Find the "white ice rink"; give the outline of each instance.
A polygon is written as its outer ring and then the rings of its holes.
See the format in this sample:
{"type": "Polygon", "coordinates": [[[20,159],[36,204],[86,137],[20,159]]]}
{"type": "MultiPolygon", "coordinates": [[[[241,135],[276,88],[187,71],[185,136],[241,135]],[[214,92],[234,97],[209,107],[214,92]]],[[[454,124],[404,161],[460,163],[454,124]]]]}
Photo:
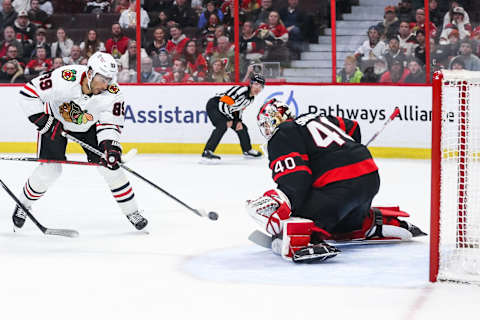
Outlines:
{"type": "MultiPolygon", "coordinates": [[[[199,156],[185,155],[138,155],[127,165],[195,208],[217,211],[221,217],[216,222],[197,217],[169,198],[137,178],[130,176],[139,203],[149,221],[149,234],[137,232],[120,212],[106,185],[93,167],[65,165],[62,177],[33,208],[32,212],[44,225],[54,228],[71,228],[80,231],[80,236],[74,239],[44,235],[28,220],[21,232],[13,233],[11,219],[14,204],[11,198],[0,188],[0,319],[66,320],[75,319],[131,319],[242,319],[375,319],[402,320],[479,319],[480,287],[472,285],[444,284],[428,284],[428,236],[410,243],[372,246],[343,246],[343,254],[322,264],[294,265],[249,242],[246,237],[257,227],[244,211],[244,201],[260,195],[273,185],[265,160],[245,160],[239,156],[224,156],[221,165],[207,166],[198,164],[199,156]]],[[[411,221],[429,233],[430,161],[377,159],[382,181],[380,192],[374,201],[376,205],[397,204],[412,215],[411,221]]],[[[36,164],[8,161],[2,161],[0,177],[17,194],[36,164]]],[[[80,154],[69,159],[85,159],[80,154]]]]}

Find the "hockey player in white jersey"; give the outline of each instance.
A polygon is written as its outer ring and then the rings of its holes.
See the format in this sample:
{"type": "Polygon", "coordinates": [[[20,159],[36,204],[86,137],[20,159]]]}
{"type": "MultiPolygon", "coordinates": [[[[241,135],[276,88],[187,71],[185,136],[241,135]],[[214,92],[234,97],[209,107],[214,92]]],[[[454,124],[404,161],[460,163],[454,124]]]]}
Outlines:
{"type": "MultiPolygon", "coordinates": [[[[98,169],[107,183],[121,210],[136,229],[142,230],[149,222],[140,214],[132,188],[123,170],[119,167],[122,151],[119,139],[124,123],[124,97],[116,81],[118,69],[117,64],[112,56],[105,53],[97,52],[89,58],[87,66],[79,65],[68,65],[37,77],[27,83],[20,91],[20,104],[26,113],[29,120],[38,128],[38,158],[52,160],[66,160],[65,155],[67,140],[61,133],[65,131],[78,139],[98,148],[106,154],[105,160],[85,149],[88,161],[103,164],[98,169]]],[[[19,197],[20,201],[29,209],[35,201],[40,199],[61,174],[62,166],[57,163],[41,163],[27,180],[19,197]]],[[[26,216],[22,209],[17,206],[12,217],[14,225],[19,229],[23,226],[26,216]]]]}

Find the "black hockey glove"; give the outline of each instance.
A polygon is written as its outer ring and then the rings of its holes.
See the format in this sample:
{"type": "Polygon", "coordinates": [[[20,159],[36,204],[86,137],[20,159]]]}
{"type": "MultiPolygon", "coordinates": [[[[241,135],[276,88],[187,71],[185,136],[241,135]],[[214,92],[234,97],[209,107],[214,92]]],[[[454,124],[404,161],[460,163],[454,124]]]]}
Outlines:
{"type": "Polygon", "coordinates": [[[38,127],[37,129],[41,135],[46,134],[51,140],[55,140],[57,137],[61,137],[61,133],[63,132],[63,124],[51,115],[42,112],[29,116],[29,120],[38,127]]]}
{"type": "Polygon", "coordinates": [[[119,142],[111,140],[104,140],[99,144],[100,149],[105,155],[105,159],[101,157],[100,163],[106,167],[111,170],[115,170],[119,168],[119,163],[121,162],[121,158],[122,150],[119,142]]]}

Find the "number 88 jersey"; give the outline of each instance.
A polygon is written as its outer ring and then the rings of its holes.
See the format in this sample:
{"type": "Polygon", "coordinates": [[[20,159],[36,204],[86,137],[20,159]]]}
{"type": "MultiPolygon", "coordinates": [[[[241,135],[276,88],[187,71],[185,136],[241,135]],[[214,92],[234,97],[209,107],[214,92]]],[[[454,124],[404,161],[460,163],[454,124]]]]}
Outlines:
{"type": "Polygon", "coordinates": [[[289,198],[292,204],[292,210],[298,209],[302,204],[311,188],[320,188],[333,182],[351,179],[377,171],[378,169],[368,149],[360,143],[360,129],[356,121],[330,116],[326,117],[313,114],[305,114],[298,117],[293,121],[287,121],[279,125],[278,129],[268,142],[269,167],[272,171],[272,177],[279,187],[289,198]]]}
{"type": "Polygon", "coordinates": [[[66,130],[74,132],[87,132],[92,125],[97,125],[97,141],[110,140],[119,141],[119,136],[124,124],[124,97],[117,84],[110,84],[107,90],[97,95],[83,95],[81,82],[86,77],[87,67],[82,65],[68,65],[37,77],[26,83],[20,91],[20,104],[28,116],[43,112],[52,115],[61,122],[66,130]]]}

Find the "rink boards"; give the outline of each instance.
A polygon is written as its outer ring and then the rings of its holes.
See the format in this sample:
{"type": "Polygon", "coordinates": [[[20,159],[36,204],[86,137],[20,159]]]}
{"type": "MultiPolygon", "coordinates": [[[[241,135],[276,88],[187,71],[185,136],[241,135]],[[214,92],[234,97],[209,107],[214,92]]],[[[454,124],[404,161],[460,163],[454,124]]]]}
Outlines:
{"type": "MultiPolygon", "coordinates": [[[[426,158],[430,157],[431,126],[431,86],[350,86],[328,85],[321,86],[293,85],[270,85],[256,98],[254,103],[245,110],[243,119],[248,127],[252,142],[257,147],[265,142],[256,125],[256,113],[263,102],[275,97],[286,102],[297,115],[306,112],[316,112],[320,114],[329,114],[357,120],[362,128],[362,141],[366,142],[380,128],[396,107],[400,107],[400,114],[395,119],[370,146],[375,156],[382,157],[426,158]]],[[[121,139],[126,150],[133,147],[144,153],[200,153],[213,127],[208,119],[205,110],[206,101],[216,94],[225,91],[229,86],[182,85],[174,86],[163,86],[123,85],[121,89],[126,97],[125,112],[125,128],[121,139]]],[[[0,152],[35,152],[36,132],[33,125],[29,123],[17,101],[20,87],[0,87],[4,113],[0,120],[0,152]]],[[[237,135],[229,129],[218,149],[218,153],[240,153],[237,135]]],[[[80,152],[80,148],[69,145],[69,152],[80,152]]]]}

